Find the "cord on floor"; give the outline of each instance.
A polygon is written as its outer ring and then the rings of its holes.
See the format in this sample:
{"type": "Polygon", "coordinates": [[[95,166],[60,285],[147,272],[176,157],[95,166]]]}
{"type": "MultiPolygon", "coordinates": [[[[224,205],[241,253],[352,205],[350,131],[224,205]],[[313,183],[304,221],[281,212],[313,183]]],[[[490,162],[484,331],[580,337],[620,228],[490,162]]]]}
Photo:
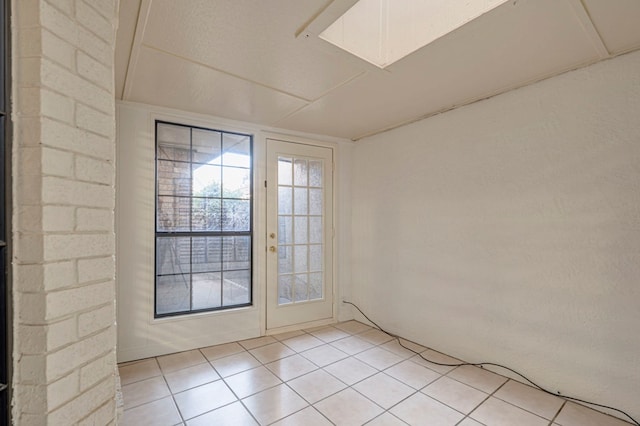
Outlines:
{"type": "Polygon", "coordinates": [[[640,426],[640,422],[634,419],[631,415],[620,409],[605,405],[584,400],[579,398],[573,397],[550,391],[537,384],[519,372],[509,367],[499,364],[491,362],[486,362],[470,363],[466,362],[454,363],[442,363],[431,360],[413,349],[402,344],[401,337],[385,330],[372,320],[355,304],[348,301],[344,300],[341,302],[352,306],[377,329],[386,334],[394,338],[400,346],[412,352],[431,364],[450,367],[473,366],[483,368],[486,366],[497,367],[508,371],[518,376],[542,392],[569,400],[592,406],[611,410],[619,413],[630,419],[636,426],[640,426]]]}

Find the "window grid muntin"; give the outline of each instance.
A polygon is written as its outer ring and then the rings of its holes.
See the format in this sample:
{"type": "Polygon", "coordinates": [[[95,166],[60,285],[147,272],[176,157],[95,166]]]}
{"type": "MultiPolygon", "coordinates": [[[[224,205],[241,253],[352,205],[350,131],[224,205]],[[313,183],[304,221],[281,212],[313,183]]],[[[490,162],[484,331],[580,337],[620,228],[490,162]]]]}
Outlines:
{"type": "MultiPolygon", "coordinates": [[[[253,299],[252,265],[253,229],[253,135],[211,129],[157,120],[155,126],[155,216],[154,225],[155,229],[154,284],[154,314],[156,318],[211,311],[222,310],[253,305],[253,299]],[[161,239],[178,237],[189,238],[189,273],[179,272],[158,274],[158,243],[161,239]],[[167,277],[177,277],[182,275],[189,275],[189,296],[188,301],[189,309],[158,313],[158,280],[167,277]],[[160,195],[158,170],[160,162],[188,164],[189,174],[189,187],[190,195],[160,195]],[[160,196],[164,197],[189,199],[188,230],[159,230],[159,200],[160,196]],[[219,271],[194,271],[194,256],[193,239],[204,237],[215,237],[220,239],[221,250],[219,271]],[[219,283],[220,301],[219,306],[193,309],[195,303],[193,294],[194,284],[193,276],[206,274],[220,274],[221,278],[219,283]],[[220,214],[221,230],[201,230],[193,231],[193,200],[205,198],[219,200],[221,205],[220,214]],[[220,192],[219,197],[210,197],[194,196],[194,184],[193,175],[194,165],[213,165],[221,168],[220,179],[220,192]],[[180,160],[170,159],[165,150],[167,146],[161,147],[158,128],[163,125],[189,129],[189,144],[182,148],[174,147],[174,155],[177,149],[188,150],[187,159],[180,160]],[[210,162],[194,161],[194,130],[199,131],[217,133],[220,139],[218,155],[219,161],[213,164],[210,162]],[[228,237],[247,237],[247,269],[225,269],[224,246],[224,240],[228,237]],[[223,200],[230,201],[243,201],[248,202],[248,222],[245,230],[223,230],[223,200]],[[224,197],[223,190],[223,168],[248,170],[248,182],[249,192],[247,197],[240,198],[234,197],[224,197]],[[244,272],[247,279],[247,301],[242,303],[225,304],[225,274],[238,275],[244,272]],[[223,156],[229,151],[225,150],[225,135],[229,135],[242,138],[247,142],[247,153],[248,159],[246,166],[226,165],[223,156]],[[164,155],[159,158],[159,151],[164,151],[164,155]]],[[[234,251],[239,250],[236,246],[234,251]]]]}

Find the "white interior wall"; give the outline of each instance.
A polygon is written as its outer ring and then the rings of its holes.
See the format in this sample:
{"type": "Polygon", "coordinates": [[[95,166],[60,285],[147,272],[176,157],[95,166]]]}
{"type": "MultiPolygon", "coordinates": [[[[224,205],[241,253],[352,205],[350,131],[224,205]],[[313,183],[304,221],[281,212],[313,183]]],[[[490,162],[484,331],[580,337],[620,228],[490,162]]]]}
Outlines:
{"type": "Polygon", "coordinates": [[[422,344],[471,362],[490,361],[509,365],[550,389],[621,408],[640,418],[638,399],[640,392],[640,285],[640,72],[640,52],[635,52],[520,89],[357,142],[353,156],[353,299],[381,326],[422,344]]]}
{"type": "MultiPolygon", "coordinates": [[[[117,107],[117,167],[116,216],[118,293],[117,297],[118,337],[118,362],[176,352],[259,336],[265,332],[265,258],[266,236],[265,223],[266,213],[264,181],[266,176],[265,161],[265,138],[278,129],[266,129],[256,125],[139,104],[119,103],[117,107]],[[172,122],[251,134],[254,136],[254,252],[253,307],[158,319],[153,318],[154,263],[155,147],[154,123],[156,119],[172,122]]],[[[349,293],[350,269],[350,211],[348,207],[350,195],[350,171],[352,142],[322,137],[336,148],[335,180],[348,183],[334,192],[336,238],[334,255],[336,300],[349,293]]],[[[351,319],[351,310],[337,303],[336,320],[351,319]]],[[[304,136],[313,140],[314,136],[295,134],[293,138],[304,136]]]]}

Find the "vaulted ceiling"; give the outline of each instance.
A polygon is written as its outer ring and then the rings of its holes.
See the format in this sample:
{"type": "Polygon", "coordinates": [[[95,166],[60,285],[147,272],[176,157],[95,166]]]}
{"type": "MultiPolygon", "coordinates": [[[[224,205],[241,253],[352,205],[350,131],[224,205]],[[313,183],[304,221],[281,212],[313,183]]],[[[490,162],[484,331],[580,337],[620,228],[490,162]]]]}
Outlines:
{"type": "Polygon", "coordinates": [[[151,104],[309,133],[357,139],[611,57],[640,48],[640,0],[512,0],[384,69],[380,69],[316,37],[332,21],[354,4],[356,0],[126,0],[120,2],[120,17],[116,53],[116,86],[119,99],[151,104]]]}

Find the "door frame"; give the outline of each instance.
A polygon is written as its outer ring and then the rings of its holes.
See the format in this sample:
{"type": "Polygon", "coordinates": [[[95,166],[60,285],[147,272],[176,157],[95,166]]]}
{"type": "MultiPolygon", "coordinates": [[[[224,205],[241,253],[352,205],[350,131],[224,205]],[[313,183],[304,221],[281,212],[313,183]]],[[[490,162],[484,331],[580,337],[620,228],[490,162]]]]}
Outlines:
{"type": "Polygon", "coordinates": [[[260,299],[262,313],[261,318],[261,325],[262,335],[270,335],[331,324],[337,322],[339,305],[338,292],[337,234],[336,230],[340,224],[338,218],[337,173],[339,158],[339,144],[276,132],[262,131],[259,136],[260,142],[260,159],[261,165],[258,171],[260,192],[260,211],[254,216],[260,225],[255,227],[260,239],[256,239],[256,244],[260,244],[260,256],[257,260],[259,264],[261,280],[260,299]],[[267,158],[267,139],[273,139],[288,142],[332,149],[333,176],[332,183],[332,201],[333,231],[331,240],[332,260],[333,267],[331,272],[332,288],[332,317],[327,319],[269,329],[267,327],[267,277],[268,243],[266,222],[267,210],[267,193],[265,185],[267,177],[266,166],[267,158]]]}

